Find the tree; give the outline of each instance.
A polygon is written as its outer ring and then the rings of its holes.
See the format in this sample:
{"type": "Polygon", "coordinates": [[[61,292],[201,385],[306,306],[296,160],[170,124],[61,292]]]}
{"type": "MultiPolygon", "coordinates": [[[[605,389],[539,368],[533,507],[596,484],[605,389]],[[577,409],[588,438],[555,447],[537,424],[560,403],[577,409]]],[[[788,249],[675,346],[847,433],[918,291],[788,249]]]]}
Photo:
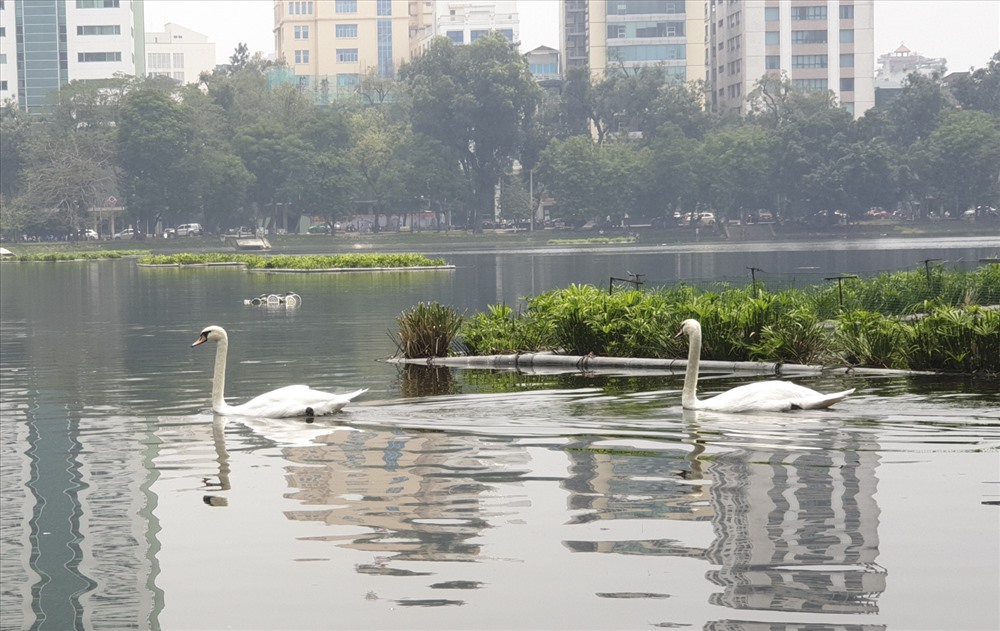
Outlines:
{"type": "Polygon", "coordinates": [[[926,170],[924,176],[939,193],[946,208],[958,213],[980,205],[987,205],[997,199],[998,187],[997,179],[1000,172],[1000,132],[997,120],[986,113],[975,111],[952,111],[945,114],[939,127],[932,132],[927,143],[928,160],[925,164],[926,170]]]}
{"type": "Polygon", "coordinates": [[[479,215],[492,212],[495,187],[522,149],[527,129],[534,114],[540,97],[540,91],[523,59],[512,45],[499,33],[492,33],[467,46],[455,46],[446,38],[436,38],[425,53],[400,69],[401,79],[406,82],[413,102],[412,110],[413,130],[436,139],[451,150],[474,190],[473,229],[481,229],[479,215]]]}
{"type": "Polygon", "coordinates": [[[117,149],[118,165],[122,175],[122,192],[130,217],[134,220],[145,220],[154,224],[162,219],[171,223],[197,207],[195,189],[189,184],[195,180],[197,162],[193,160],[192,144],[195,130],[191,108],[176,100],[174,94],[157,89],[143,88],[129,95],[122,110],[117,131],[117,149]]]}
{"type": "Polygon", "coordinates": [[[951,83],[951,91],[963,109],[971,109],[986,112],[1000,119],[1000,50],[993,55],[986,68],[973,69],[967,76],[960,76],[951,83]]]}
{"type": "Polygon", "coordinates": [[[773,133],[763,127],[749,125],[740,127],[730,127],[708,134],[702,147],[701,165],[710,165],[709,169],[702,168],[703,184],[702,199],[709,202],[711,206],[732,218],[738,218],[741,209],[767,208],[774,197],[773,187],[775,166],[772,158],[774,154],[773,147],[776,139],[773,133]]]}
{"type": "Polygon", "coordinates": [[[626,214],[634,212],[642,181],[646,178],[650,157],[649,151],[633,143],[611,143],[603,145],[595,144],[589,136],[577,136],[564,141],[556,140],[542,153],[538,170],[547,190],[558,201],[552,217],[580,227],[592,218],[619,225],[626,214]]]}

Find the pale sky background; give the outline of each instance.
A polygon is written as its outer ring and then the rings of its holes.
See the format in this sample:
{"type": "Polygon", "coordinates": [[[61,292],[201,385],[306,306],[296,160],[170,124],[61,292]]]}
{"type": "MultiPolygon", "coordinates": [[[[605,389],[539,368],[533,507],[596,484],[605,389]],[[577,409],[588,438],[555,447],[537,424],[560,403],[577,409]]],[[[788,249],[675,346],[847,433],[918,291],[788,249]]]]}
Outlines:
{"type": "MultiPolygon", "coordinates": [[[[913,51],[928,57],[943,57],[948,59],[948,71],[962,71],[986,66],[992,55],[1000,49],[1000,0],[875,0],[875,56],[890,52],[903,43],[913,51]]],[[[203,34],[216,44],[217,63],[226,63],[239,42],[246,42],[252,52],[260,51],[267,55],[273,55],[273,0],[145,0],[146,31],[160,31],[165,23],[172,22],[203,34]]],[[[517,0],[523,53],[540,45],[559,48],[558,33],[559,0],[517,0]]]]}

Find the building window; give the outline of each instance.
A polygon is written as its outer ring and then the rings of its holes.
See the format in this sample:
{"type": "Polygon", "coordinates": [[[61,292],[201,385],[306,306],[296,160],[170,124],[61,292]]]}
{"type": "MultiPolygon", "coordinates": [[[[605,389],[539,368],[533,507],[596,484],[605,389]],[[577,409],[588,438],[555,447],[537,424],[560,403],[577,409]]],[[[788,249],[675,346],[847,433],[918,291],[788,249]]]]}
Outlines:
{"type": "Polygon", "coordinates": [[[778,31],[765,31],[765,45],[780,45],[779,33],[778,31]]]}
{"type": "Polygon", "coordinates": [[[854,92],[854,78],[840,78],[840,92],[854,92]]]}
{"type": "Polygon", "coordinates": [[[182,72],[175,72],[172,74],[172,78],[181,84],[184,80],[184,73],[182,72]]]}
{"type": "Polygon", "coordinates": [[[765,9],[765,18],[764,18],[766,22],[775,22],[779,21],[779,7],[769,7],[765,9]]]}
{"type": "Polygon", "coordinates": [[[338,14],[348,14],[357,13],[357,0],[336,0],[335,5],[335,12],[338,14]]]}
{"type": "Polygon", "coordinates": [[[607,27],[607,39],[622,39],[626,37],[626,26],[623,24],[609,24],[607,27]]]}
{"type": "Polygon", "coordinates": [[[454,30],[446,31],[446,35],[450,41],[454,44],[460,45],[464,43],[464,35],[463,31],[454,30]]]}
{"type": "Polygon", "coordinates": [[[172,53],[173,67],[175,69],[184,69],[184,53],[172,53]]]}
{"type": "Polygon", "coordinates": [[[845,53],[840,55],[840,68],[854,68],[854,54],[849,53],[845,53]]]}
{"type": "Polygon", "coordinates": [[[288,3],[288,13],[291,15],[313,15],[313,1],[300,1],[296,0],[288,3]]]}
{"type": "Polygon", "coordinates": [[[78,62],[84,63],[97,62],[121,62],[121,52],[82,52],[78,54],[78,62]]]}
{"type": "Polygon", "coordinates": [[[607,0],[606,5],[606,9],[607,15],[621,15],[642,14],[663,13],[676,14],[685,12],[685,0],[607,0]]]}
{"type": "Polygon", "coordinates": [[[163,70],[167,70],[170,69],[170,53],[147,53],[147,69],[150,70],[150,74],[156,74],[151,71],[163,70]]]}
{"type": "Polygon", "coordinates": [[[609,46],[607,50],[608,61],[623,61],[627,62],[638,61],[657,61],[686,59],[686,47],[682,44],[666,44],[660,45],[616,46],[609,46]]]}
{"type": "Polygon", "coordinates": [[[470,30],[470,42],[475,42],[479,39],[486,36],[490,32],[487,30],[480,29],[478,30],[470,30]]]}
{"type": "Polygon", "coordinates": [[[309,25],[295,25],[293,31],[294,35],[294,39],[298,40],[309,39],[309,25]]]}
{"type": "Polygon", "coordinates": [[[499,29],[498,32],[509,42],[513,42],[514,37],[513,33],[513,29],[499,29]]]}
{"type": "Polygon", "coordinates": [[[0,27],[0,37],[6,37],[6,27],[0,27]]]}
{"type": "Polygon", "coordinates": [[[336,74],[336,86],[339,88],[356,87],[359,83],[359,78],[357,74],[353,73],[336,74]]]}
{"type": "Polygon", "coordinates": [[[769,55],[765,57],[765,70],[780,70],[780,56],[776,55],[769,55]]]}
{"type": "Polygon", "coordinates": [[[807,91],[826,91],[828,88],[828,79],[793,79],[792,83],[795,88],[807,91]]]}
{"type": "Polygon", "coordinates": [[[309,64],[309,52],[308,48],[303,50],[295,50],[294,52],[295,64],[309,64]]]}
{"type": "Polygon", "coordinates": [[[335,36],[338,38],[349,38],[353,39],[358,37],[358,24],[337,24],[335,28],[335,36]]]}
{"type": "Polygon", "coordinates": [[[387,17],[392,16],[391,0],[377,0],[376,7],[376,13],[377,17],[387,17]]]}
{"type": "Polygon", "coordinates": [[[76,8],[120,8],[120,0],[76,0],[76,8]]]}
{"type": "Polygon", "coordinates": [[[855,112],[855,105],[852,101],[847,103],[842,103],[841,106],[842,108],[853,116],[855,112]]]}
{"type": "Polygon", "coordinates": [[[841,4],[839,8],[839,15],[840,19],[845,20],[854,20],[854,6],[841,4]]]}
{"type": "Polygon", "coordinates": [[[828,55],[792,55],[792,69],[799,69],[828,68],[828,55]]]}
{"type": "Polygon", "coordinates": [[[803,7],[791,7],[791,21],[810,20],[827,20],[827,6],[805,6],[803,7]]]}
{"type": "Polygon", "coordinates": [[[0,53],[0,65],[5,65],[7,62],[7,55],[4,53],[0,53]]]}
{"type": "Polygon", "coordinates": [[[840,43],[849,44],[854,43],[854,31],[851,29],[841,29],[840,32],[840,43]]]}
{"type": "Polygon", "coordinates": [[[534,75],[545,75],[549,76],[558,74],[558,68],[556,63],[533,63],[529,65],[529,71],[534,75]]]}
{"type": "Polygon", "coordinates": [[[828,42],[826,30],[792,30],[792,44],[825,44],[828,42]]]}
{"type": "Polygon", "coordinates": [[[392,21],[389,19],[382,18],[376,20],[377,67],[377,72],[380,77],[391,78],[395,77],[395,67],[393,61],[393,50],[392,21]]]}
{"type": "Polygon", "coordinates": [[[5,80],[1,81],[0,82],[0,91],[7,91],[8,87],[8,82],[5,80]]]}
{"type": "Polygon", "coordinates": [[[98,35],[121,35],[121,27],[118,25],[89,25],[85,26],[77,26],[77,35],[81,36],[98,35]]]}
{"type": "Polygon", "coordinates": [[[358,49],[354,48],[349,49],[336,49],[336,58],[337,62],[345,63],[346,62],[358,62],[358,49]]]}

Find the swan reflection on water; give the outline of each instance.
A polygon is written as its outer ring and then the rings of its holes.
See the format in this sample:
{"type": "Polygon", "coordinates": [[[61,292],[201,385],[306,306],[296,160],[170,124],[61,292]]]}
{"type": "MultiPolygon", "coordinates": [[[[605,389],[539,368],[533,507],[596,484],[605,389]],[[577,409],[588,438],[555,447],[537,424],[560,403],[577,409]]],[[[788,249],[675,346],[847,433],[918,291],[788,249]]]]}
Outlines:
{"type": "MultiPolygon", "coordinates": [[[[487,531],[528,517],[530,507],[540,501],[527,482],[555,484],[567,495],[568,527],[585,535],[563,539],[563,546],[575,553],[695,558],[707,562],[706,579],[718,589],[709,602],[734,609],[841,614],[876,613],[887,573],[876,561],[879,553],[877,489],[878,446],[869,435],[843,431],[843,419],[826,412],[735,414],[666,407],[659,416],[629,419],[614,415],[615,406],[650,405],[650,392],[610,397],[598,388],[483,395],[448,395],[361,405],[320,425],[301,419],[214,418],[213,428],[222,492],[230,488],[224,425],[229,420],[252,431],[261,445],[280,449],[285,477],[299,509],[283,511],[288,519],[351,529],[351,533],[323,537],[340,547],[374,553],[377,560],[355,567],[358,573],[419,576],[400,564],[416,561],[493,561],[481,542],[487,531]],[[706,545],[670,535],[679,522],[710,523],[713,535],[706,545]],[[645,524],[655,536],[634,538],[634,523],[645,524]],[[583,526],[597,522],[605,525],[597,530],[583,526]]],[[[526,551],[545,544],[527,541],[526,551]]]]}

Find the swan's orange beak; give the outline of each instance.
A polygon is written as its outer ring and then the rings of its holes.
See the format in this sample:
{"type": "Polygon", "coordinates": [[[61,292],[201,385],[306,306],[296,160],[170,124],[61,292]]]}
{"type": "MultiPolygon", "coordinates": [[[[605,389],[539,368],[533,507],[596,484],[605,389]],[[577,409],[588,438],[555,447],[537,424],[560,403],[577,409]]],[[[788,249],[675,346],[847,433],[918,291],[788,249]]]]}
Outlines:
{"type": "Polygon", "coordinates": [[[208,337],[206,333],[202,333],[197,340],[193,343],[192,343],[191,347],[194,347],[202,344],[208,341],[208,337]]]}

